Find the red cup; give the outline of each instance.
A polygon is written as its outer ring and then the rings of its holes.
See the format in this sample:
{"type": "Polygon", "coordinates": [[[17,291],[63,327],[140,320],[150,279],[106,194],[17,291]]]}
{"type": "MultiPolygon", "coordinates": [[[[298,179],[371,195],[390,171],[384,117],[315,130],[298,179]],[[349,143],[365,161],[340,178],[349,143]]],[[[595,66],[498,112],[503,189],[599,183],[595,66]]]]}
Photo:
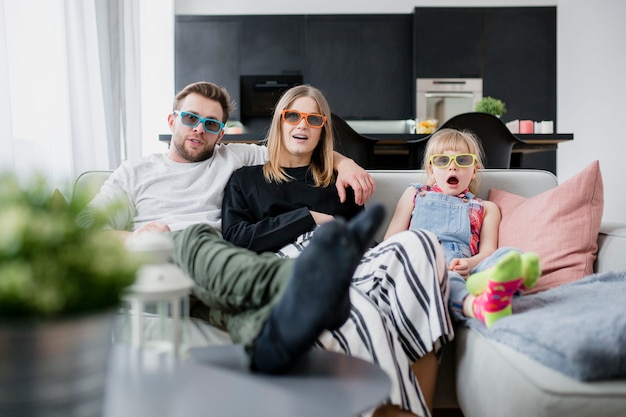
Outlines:
{"type": "Polygon", "coordinates": [[[531,120],[520,120],[519,125],[519,133],[522,134],[533,134],[534,132],[534,122],[531,120]]]}

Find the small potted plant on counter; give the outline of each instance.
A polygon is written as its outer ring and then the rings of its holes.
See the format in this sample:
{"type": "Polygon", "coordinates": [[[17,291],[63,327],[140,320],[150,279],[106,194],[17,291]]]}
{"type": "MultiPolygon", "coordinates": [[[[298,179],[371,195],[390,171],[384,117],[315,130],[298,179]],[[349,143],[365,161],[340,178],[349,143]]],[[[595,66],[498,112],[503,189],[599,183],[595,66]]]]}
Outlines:
{"type": "Polygon", "coordinates": [[[3,388],[0,392],[0,415],[79,415],[100,415],[101,411],[111,344],[111,331],[116,311],[124,291],[134,280],[142,260],[128,250],[122,241],[103,230],[106,213],[97,213],[87,225],[78,225],[77,216],[88,202],[88,196],[74,195],[69,204],[60,193],[52,191],[41,176],[28,180],[18,179],[14,174],[0,174],[0,341],[0,379],[3,388]]]}
{"type": "Polygon", "coordinates": [[[475,112],[481,112],[491,114],[500,117],[506,112],[506,106],[504,102],[499,99],[494,98],[489,96],[486,96],[476,103],[475,108],[475,112]]]}

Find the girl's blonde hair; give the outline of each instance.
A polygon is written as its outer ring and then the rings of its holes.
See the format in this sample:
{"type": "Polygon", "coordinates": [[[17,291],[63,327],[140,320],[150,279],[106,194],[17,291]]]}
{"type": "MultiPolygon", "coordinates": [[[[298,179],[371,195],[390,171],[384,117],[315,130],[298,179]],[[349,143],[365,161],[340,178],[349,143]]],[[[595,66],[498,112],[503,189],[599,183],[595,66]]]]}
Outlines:
{"type": "MultiPolygon", "coordinates": [[[[471,132],[467,130],[460,131],[458,130],[445,128],[439,130],[432,135],[426,146],[423,163],[423,169],[428,173],[430,166],[430,158],[432,155],[439,154],[452,150],[461,153],[470,153],[476,155],[476,164],[478,169],[484,169],[484,153],[479,139],[471,132]]],[[[478,189],[479,183],[478,175],[470,183],[469,188],[470,192],[476,194],[478,189]]],[[[434,179],[428,175],[428,185],[434,185],[434,179]]]]}
{"type": "Polygon", "coordinates": [[[275,107],[267,139],[268,159],[263,168],[263,172],[267,181],[280,183],[291,179],[280,165],[285,150],[282,138],[282,110],[287,109],[297,99],[303,97],[311,97],[317,104],[320,114],[326,117],[326,121],[322,127],[320,141],[314,151],[311,160],[310,169],[316,186],[326,187],[331,184],[334,176],[333,163],[334,137],[333,138],[330,106],[321,91],[309,85],[298,85],[286,91],[281,97],[275,107]]]}

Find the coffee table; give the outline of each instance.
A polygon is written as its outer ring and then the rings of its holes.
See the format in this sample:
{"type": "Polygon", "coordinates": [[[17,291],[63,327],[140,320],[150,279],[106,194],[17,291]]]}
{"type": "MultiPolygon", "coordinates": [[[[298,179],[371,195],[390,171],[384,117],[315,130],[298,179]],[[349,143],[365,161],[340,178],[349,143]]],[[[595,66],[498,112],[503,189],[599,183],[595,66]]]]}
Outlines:
{"type": "Polygon", "coordinates": [[[170,354],[138,349],[117,344],[113,347],[104,406],[103,417],[118,417],[122,416],[145,417],[243,416],[250,415],[258,416],[287,417],[354,416],[371,409],[385,400],[389,394],[391,386],[389,378],[379,367],[360,359],[314,348],[285,375],[277,376],[263,375],[250,372],[247,365],[247,358],[241,345],[231,345],[190,348],[188,358],[178,360],[170,354]]]}

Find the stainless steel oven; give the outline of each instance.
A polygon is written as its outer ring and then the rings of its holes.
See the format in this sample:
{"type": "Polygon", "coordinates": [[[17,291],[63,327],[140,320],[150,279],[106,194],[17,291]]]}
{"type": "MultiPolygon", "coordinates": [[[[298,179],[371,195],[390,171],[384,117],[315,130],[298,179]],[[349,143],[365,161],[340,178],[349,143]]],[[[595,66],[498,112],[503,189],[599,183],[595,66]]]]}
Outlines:
{"type": "Polygon", "coordinates": [[[469,78],[465,79],[457,78],[417,78],[416,111],[416,116],[418,120],[437,119],[439,126],[454,115],[474,111],[475,104],[482,98],[482,92],[483,86],[482,79],[478,78],[469,78]]]}

